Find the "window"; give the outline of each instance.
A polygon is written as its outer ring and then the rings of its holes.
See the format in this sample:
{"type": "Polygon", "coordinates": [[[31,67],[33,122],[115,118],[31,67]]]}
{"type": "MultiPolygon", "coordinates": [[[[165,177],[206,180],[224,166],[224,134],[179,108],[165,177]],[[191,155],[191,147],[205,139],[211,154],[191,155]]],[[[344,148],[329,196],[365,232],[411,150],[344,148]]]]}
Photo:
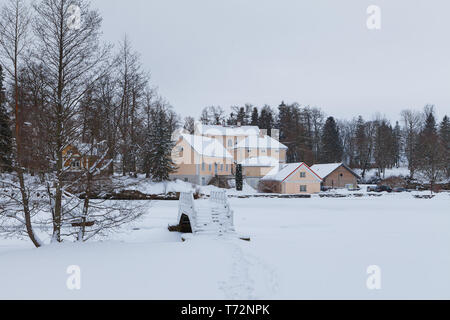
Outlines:
{"type": "Polygon", "coordinates": [[[79,169],[81,166],[80,160],[72,160],[71,165],[72,168],[79,169]]]}
{"type": "Polygon", "coordinates": [[[306,178],[306,172],[300,172],[300,178],[306,178]]]}
{"type": "Polygon", "coordinates": [[[233,142],[230,138],[228,141],[228,147],[232,147],[233,146],[233,142]]]}
{"type": "Polygon", "coordinates": [[[202,179],[202,185],[205,186],[206,184],[206,178],[202,177],[201,181],[202,179]]]}
{"type": "Polygon", "coordinates": [[[221,164],[221,168],[220,171],[223,172],[224,168],[224,166],[225,165],[221,164]]]}
{"type": "Polygon", "coordinates": [[[307,186],[305,185],[301,185],[300,188],[300,192],[307,192],[307,186]]]}
{"type": "Polygon", "coordinates": [[[213,165],[209,164],[209,171],[212,171],[212,166],[213,165]]]}
{"type": "Polygon", "coordinates": [[[202,171],[205,171],[205,163],[202,163],[202,171]]]}
{"type": "Polygon", "coordinates": [[[189,179],[188,178],[184,178],[185,183],[186,182],[189,182],[189,179]]]}
{"type": "Polygon", "coordinates": [[[229,165],[227,163],[226,168],[226,172],[230,171],[229,170],[229,165]]]}

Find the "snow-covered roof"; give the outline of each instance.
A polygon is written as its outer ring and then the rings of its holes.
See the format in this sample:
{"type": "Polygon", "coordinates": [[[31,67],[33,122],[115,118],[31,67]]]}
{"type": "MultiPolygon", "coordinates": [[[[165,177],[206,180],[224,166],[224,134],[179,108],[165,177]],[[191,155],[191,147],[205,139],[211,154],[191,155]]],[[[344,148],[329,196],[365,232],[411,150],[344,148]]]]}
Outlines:
{"type": "Polygon", "coordinates": [[[256,126],[228,126],[212,125],[208,125],[196,124],[196,135],[223,136],[256,136],[260,134],[260,129],[256,126]]]}
{"type": "Polygon", "coordinates": [[[99,156],[101,153],[99,149],[99,147],[101,147],[104,142],[96,143],[93,144],[85,143],[78,142],[73,144],[69,146],[72,147],[76,149],[81,156],[99,156]]]}
{"type": "Polygon", "coordinates": [[[323,179],[325,178],[337,169],[342,166],[343,166],[348,169],[351,173],[358,177],[359,176],[343,163],[332,163],[330,164],[317,164],[312,166],[311,169],[315,172],[323,179]]]}
{"type": "Polygon", "coordinates": [[[261,136],[250,136],[252,137],[248,137],[237,144],[234,148],[234,149],[245,148],[250,148],[281,149],[288,149],[287,147],[278,141],[274,139],[269,136],[259,137],[261,136]]]}
{"type": "Polygon", "coordinates": [[[342,166],[342,163],[333,163],[329,164],[317,164],[312,166],[311,169],[315,171],[320,177],[324,178],[326,177],[337,169],[341,166],[342,166]]]}
{"type": "Polygon", "coordinates": [[[197,153],[204,156],[219,158],[228,158],[233,159],[233,157],[224,147],[217,139],[210,138],[202,136],[186,134],[180,134],[186,142],[190,144],[197,153]]]}
{"type": "Polygon", "coordinates": [[[272,157],[264,156],[260,156],[262,157],[254,157],[246,159],[240,163],[242,166],[247,167],[275,167],[279,165],[279,161],[276,159],[272,157]]]}
{"type": "Polygon", "coordinates": [[[296,171],[302,167],[304,167],[308,169],[319,181],[323,180],[312,170],[304,163],[291,163],[289,164],[285,164],[275,168],[270,171],[266,176],[262,178],[262,180],[269,181],[277,181],[282,182],[284,181],[296,171]]]}

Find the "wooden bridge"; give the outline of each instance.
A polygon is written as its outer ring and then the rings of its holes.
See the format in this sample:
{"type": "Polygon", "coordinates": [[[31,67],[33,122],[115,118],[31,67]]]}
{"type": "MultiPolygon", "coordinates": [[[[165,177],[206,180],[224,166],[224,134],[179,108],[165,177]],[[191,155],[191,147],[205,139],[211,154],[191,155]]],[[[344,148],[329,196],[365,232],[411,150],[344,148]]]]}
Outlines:
{"type": "MultiPolygon", "coordinates": [[[[204,200],[195,201],[192,193],[180,193],[178,220],[179,224],[176,228],[176,231],[186,234],[192,234],[193,236],[202,235],[209,235],[223,237],[234,237],[249,241],[249,238],[239,237],[234,226],[234,213],[231,208],[225,191],[213,191],[208,201],[204,200]]],[[[188,236],[184,235],[183,240],[188,236]]]]}

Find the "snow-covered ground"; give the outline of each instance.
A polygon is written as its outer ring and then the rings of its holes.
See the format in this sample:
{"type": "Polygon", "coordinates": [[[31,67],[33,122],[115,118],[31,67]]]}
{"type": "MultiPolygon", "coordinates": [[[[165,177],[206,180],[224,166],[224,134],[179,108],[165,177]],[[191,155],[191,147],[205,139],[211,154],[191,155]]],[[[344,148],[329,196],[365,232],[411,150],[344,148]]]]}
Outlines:
{"type": "Polygon", "coordinates": [[[164,201],[146,203],[148,212],[144,218],[102,242],[83,244],[65,244],[33,249],[28,242],[11,239],[0,241],[0,299],[34,298],[77,299],[327,299],[335,298],[344,299],[450,299],[450,194],[441,194],[430,200],[414,199],[411,194],[385,194],[381,197],[346,198],[276,199],[230,199],[235,215],[235,224],[240,233],[251,236],[251,242],[202,238],[181,242],[179,234],[167,232],[167,226],[176,222],[178,202],[164,201]],[[67,287],[67,266],[76,265],[81,268],[81,290],[70,291],[67,287]],[[366,286],[368,266],[377,265],[381,270],[381,290],[370,291],[366,286]]]}
{"type": "MultiPolygon", "coordinates": [[[[145,177],[144,175],[141,175],[137,178],[116,176],[115,179],[121,183],[124,187],[124,189],[131,190],[136,190],[146,194],[160,195],[179,192],[198,192],[205,195],[209,195],[213,190],[221,190],[217,187],[213,186],[200,186],[179,180],[164,182],[153,182],[145,177]]],[[[226,193],[235,195],[237,194],[242,195],[253,194],[257,192],[245,182],[243,183],[243,191],[239,192],[234,189],[228,189],[226,193]]]]}

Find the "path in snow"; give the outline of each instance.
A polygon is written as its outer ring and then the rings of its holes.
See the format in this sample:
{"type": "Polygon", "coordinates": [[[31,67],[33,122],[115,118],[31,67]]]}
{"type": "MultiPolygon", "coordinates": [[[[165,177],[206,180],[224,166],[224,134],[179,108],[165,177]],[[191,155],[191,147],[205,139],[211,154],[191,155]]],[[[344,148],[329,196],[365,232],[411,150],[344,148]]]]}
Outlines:
{"type": "Polygon", "coordinates": [[[224,291],[226,299],[243,300],[249,300],[262,299],[273,296],[276,292],[278,288],[277,282],[278,278],[275,269],[258,257],[252,254],[248,247],[243,247],[246,243],[236,243],[234,242],[229,245],[233,247],[231,256],[232,262],[232,270],[229,279],[225,282],[221,283],[220,289],[224,291]]]}

